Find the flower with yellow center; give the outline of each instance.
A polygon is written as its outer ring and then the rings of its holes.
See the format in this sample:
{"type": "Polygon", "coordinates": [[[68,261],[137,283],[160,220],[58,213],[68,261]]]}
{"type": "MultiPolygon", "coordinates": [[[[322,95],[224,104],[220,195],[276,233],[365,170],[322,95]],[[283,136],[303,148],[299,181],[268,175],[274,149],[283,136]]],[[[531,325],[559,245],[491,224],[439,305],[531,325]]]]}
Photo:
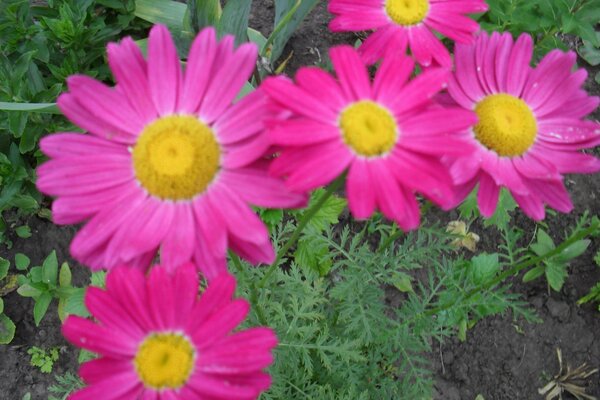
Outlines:
{"type": "Polygon", "coordinates": [[[565,213],[574,208],[563,182],[563,174],[580,173],[592,173],[600,170],[600,160],[579,150],[595,147],[600,141],[600,125],[582,118],[594,110],[600,101],[597,97],[587,96],[582,87],[587,77],[586,70],[575,70],[576,53],[553,50],[535,66],[531,66],[534,44],[531,35],[523,34],[515,41],[510,33],[486,33],[482,31],[473,44],[457,44],[455,48],[455,70],[448,86],[448,93],[461,108],[477,113],[478,122],[462,133],[475,146],[469,154],[447,158],[457,194],[462,194],[457,203],[477,187],[477,202],[482,215],[489,218],[494,214],[502,191],[506,189],[526,215],[537,221],[544,219],[546,206],[565,213]]]}
{"type": "Polygon", "coordinates": [[[339,125],[345,143],[358,155],[366,157],[376,157],[385,155],[391,151],[398,139],[398,129],[393,115],[385,108],[372,101],[366,100],[354,103],[345,108],[340,115],[339,125]]]}
{"type": "Polygon", "coordinates": [[[425,19],[430,8],[429,0],[385,0],[385,10],[388,16],[397,24],[403,26],[412,26],[420,23],[425,19]]]}
{"type": "Polygon", "coordinates": [[[254,43],[245,43],[236,48],[234,36],[228,35],[218,40],[215,28],[207,27],[194,39],[184,71],[172,38],[166,26],[156,25],[150,31],[146,59],[131,37],[108,45],[108,61],[118,86],[110,87],[87,76],[78,75],[67,78],[69,91],[61,95],[57,102],[65,116],[88,133],[60,133],[43,137],[40,148],[50,159],[37,169],[37,186],[41,192],[57,197],[53,203],[53,221],[59,224],[82,224],[71,244],[70,253],[82,264],[94,269],[109,269],[124,264],[145,270],[159,253],[162,261],[174,267],[193,260],[209,280],[227,270],[226,249],[232,248],[252,264],[270,264],[275,258],[268,230],[251,207],[298,208],[306,204],[307,194],[286,190],[283,180],[269,176],[267,160],[270,147],[264,123],[276,117],[276,111],[269,107],[264,93],[258,89],[236,100],[255,67],[258,49],[254,43]]]}
{"type": "Polygon", "coordinates": [[[169,265],[155,265],[147,274],[138,269],[122,266],[109,270],[106,280],[106,290],[90,286],[86,292],[86,303],[93,319],[69,316],[63,326],[63,333],[67,340],[79,347],[98,354],[98,358],[81,364],[79,372],[86,386],[72,396],[78,399],[213,399],[255,399],[270,386],[271,379],[263,370],[273,362],[272,350],[278,342],[273,331],[266,327],[243,329],[238,328],[249,312],[249,305],[245,300],[234,298],[236,283],[234,277],[226,273],[219,275],[199,294],[199,276],[194,265],[189,262],[176,269],[169,265]]]}
{"type": "Polygon", "coordinates": [[[132,155],[135,174],[142,187],[152,195],[165,200],[188,200],[199,194],[203,193],[218,173],[221,151],[212,129],[205,124],[196,117],[189,115],[174,115],[158,119],[147,126],[141,134],[133,149],[132,155]]]}
{"type": "Polygon", "coordinates": [[[489,149],[504,157],[510,157],[521,156],[534,144],[537,133],[537,123],[532,111],[524,101],[514,96],[506,94],[493,94],[486,97],[475,105],[475,112],[480,120],[474,128],[475,136],[480,143],[489,149]]]}
{"type": "Polygon", "coordinates": [[[189,340],[181,334],[175,333],[159,333],[157,334],[152,334],[145,339],[140,346],[134,359],[134,363],[135,369],[140,379],[146,387],[157,390],[166,389],[177,389],[185,385],[193,371],[195,352],[193,347],[189,340]]]}

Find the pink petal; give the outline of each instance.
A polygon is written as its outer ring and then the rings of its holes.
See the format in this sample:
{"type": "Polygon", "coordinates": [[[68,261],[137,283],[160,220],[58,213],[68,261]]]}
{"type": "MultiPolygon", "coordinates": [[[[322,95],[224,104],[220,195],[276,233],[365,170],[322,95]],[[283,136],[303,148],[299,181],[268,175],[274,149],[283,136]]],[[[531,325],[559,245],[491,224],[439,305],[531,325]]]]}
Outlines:
{"type": "Polygon", "coordinates": [[[86,291],[85,300],[85,304],[91,314],[107,328],[121,332],[136,341],[141,341],[145,333],[142,327],[137,324],[135,320],[130,317],[126,309],[112,296],[105,291],[91,285],[86,291]]]}
{"type": "Polygon", "coordinates": [[[395,101],[389,104],[391,108],[396,116],[414,109],[430,102],[434,95],[443,89],[447,84],[449,74],[447,70],[442,68],[430,68],[408,83],[398,94],[395,101]]]}
{"type": "Polygon", "coordinates": [[[339,113],[343,107],[347,105],[347,101],[341,88],[337,81],[328,73],[317,67],[302,67],[297,73],[295,77],[297,85],[305,91],[320,99],[327,99],[327,106],[331,108],[334,112],[339,113]]]}
{"type": "Polygon", "coordinates": [[[79,367],[79,374],[84,381],[88,385],[97,383],[109,379],[115,375],[120,375],[124,373],[129,373],[133,371],[133,366],[130,359],[118,359],[101,357],[103,358],[100,358],[85,362],[79,367]]]}
{"type": "Polygon", "coordinates": [[[383,59],[375,77],[373,87],[374,98],[379,102],[386,104],[393,104],[398,94],[406,84],[414,69],[414,62],[408,57],[404,55],[394,54],[390,54],[383,59]]]}
{"type": "Polygon", "coordinates": [[[199,327],[192,333],[192,340],[197,346],[200,353],[205,349],[209,349],[213,344],[226,336],[242,322],[247,316],[250,307],[247,301],[240,299],[236,299],[223,306],[219,311],[214,313],[199,327]]]}
{"type": "Polygon", "coordinates": [[[151,30],[149,35],[148,50],[148,78],[151,97],[159,114],[162,116],[174,113],[177,109],[177,100],[180,90],[181,70],[180,63],[175,46],[170,33],[166,26],[162,25],[155,25],[151,30]]]}
{"type": "MultiPolygon", "coordinates": [[[[455,46],[455,73],[456,83],[458,83],[467,97],[475,103],[480,101],[486,94],[478,78],[477,67],[475,60],[475,45],[464,45],[457,43],[455,46]]],[[[458,97],[454,97],[458,102],[458,97]]],[[[454,85],[453,81],[450,85],[454,85]]]]}
{"type": "Polygon", "coordinates": [[[342,45],[330,49],[330,57],[341,87],[347,99],[351,101],[356,101],[362,99],[370,99],[372,96],[370,81],[366,67],[356,51],[350,46],[342,45]]]}
{"type": "Polygon", "coordinates": [[[175,314],[179,311],[174,308],[177,294],[174,290],[172,277],[168,273],[166,268],[162,267],[156,267],[151,270],[146,283],[148,298],[148,309],[153,322],[153,330],[165,331],[164,330],[173,329],[175,323],[175,314]]]}
{"type": "Polygon", "coordinates": [[[72,315],[67,317],[62,329],[62,332],[66,339],[77,346],[99,354],[117,358],[128,358],[134,356],[139,343],[123,333],[98,325],[89,320],[72,315]]]}
{"type": "Polygon", "coordinates": [[[373,64],[386,55],[386,53],[400,55],[405,55],[408,44],[408,35],[406,29],[397,27],[390,25],[390,26],[381,28],[372,33],[362,44],[359,48],[358,51],[365,64],[369,65],[373,64]]]}
{"type": "Polygon", "coordinates": [[[531,69],[529,65],[533,54],[533,41],[530,35],[526,34],[522,34],[517,40],[514,45],[509,60],[508,58],[506,76],[511,78],[506,80],[506,88],[499,88],[515,96],[520,97],[530,73],[531,69]]]}
{"type": "Polygon", "coordinates": [[[121,400],[123,395],[128,394],[127,398],[137,398],[143,389],[143,386],[141,385],[136,373],[133,370],[127,373],[116,374],[100,382],[91,385],[77,391],[69,396],[69,400],[94,400],[98,399],[109,400],[121,400]]]}
{"type": "Polygon", "coordinates": [[[111,270],[106,277],[106,286],[108,295],[115,299],[121,307],[125,309],[131,319],[135,321],[137,325],[141,327],[143,331],[149,331],[153,324],[148,309],[146,282],[145,274],[139,269],[136,269],[125,266],[120,266],[111,270]]]}
{"type": "Polygon", "coordinates": [[[193,308],[192,314],[189,316],[187,326],[185,331],[189,334],[193,333],[206,323],[207,319],[214,314],[220,313],[223,308],[232,301],[232,297],[235,291],[236,283],[235,278],[227,273],[223,273],[214,278],[209,284],[205,291],[201,294],[200,298],[196,303],[193,308]]]}
{"type": "Polygon", "coordinates": [[[43,137],[40,141],[40,149],[48,156],[52,158],[67,158],[81,156],[88,156],[107,153],[123,155],[128,155],[127,147],[122,145],[118,144],[90,135],[75,133],[57,133],[43,137]]]}
{"type": "Polygon", "coordinates": [[[175,320],[173,325],[175,328],[184,329],[187,325],[188,319],[192,313],[193,308],[198,298],[198,274],[195,266],[191,262],[178,267],[173,278],[173,289],[175,294],[174,299],[175,320]]]}
{"type": "Polygon", "coordinates": [[[479,182],[479,187],[477,196],[479,209],[484,217],[489,218],[493,215],[496,209],[499,197],[500,188],[488,174],[481,174],[479,182]]]}
{"type": "Polygon", "coordinates": [[[519,195],[513,193],[513,197],[519,206],[525,214],[531,218],[536,221],[540,221],[544,219],[545,215],[545,210],[543,202],[536,196],[532,194],[526,195],[519,195]]]}
{"type": "Polygon", "coordinates": [[[452,64],[452,60],[448,51],[440,41],[433,34],[425,25],[418,25],[408,30],[408,37],[411,51],[419,64],[425,66],[430,66],[433,58],[435,59],[440,66],[449,68],[452,64]]]}
{"type": "Polygon", "coordinates": [[[226,145],[247,140],[254,136],[262,134],[265,127],[265,119],[272,118],[274,114],[270,108],[268,96],[261,90],[254,90],[225,111],[214,124],[213,127],[219,139],[219,142],[226,145]]]}
{"type": "Polygon", "coordinates": [[[346,186],[349,208],[355,219],[366,219],[371,216],[375,209],[376,202],[375,197],[375,193],[372,189],[372,180],[368,167],[369,161],[359,158],[352,161],[348,175],[346,186]]]}
{"type": "Polygon", "coordinates": [[[178,107],[181,112],[196,113],[210,83],[211,77],[215,72],[215,62],[218,44],[216,36],[216,30],[212,27],[207,27],[200,32],[193,41],[187,60],[182,88],[178,104],[178,107]]]}
{"type": "Polygon", "coordinates": [[[269,137],[272,143],[283,146],[302,146],[315,144],[328,141],[334,139],[339,138],[341,133],[338,127],[309,119],[299,118],[298,119],[288,120],[277,122],[273,128],[269,132],[269,137]]]}
{"type": "Polygon", "coordinates": [[[193,206],[186,202],[181,204],[175,204],[172,208],[173,215],[169,230],[163,237],[160,254],[162,264],[170,268],[174,268],[192,259],[196,235],[195,219],[193,212],[193,206]]]}
{"type": "Polygon", "coordinates": [[[132,108],[136,110],[141,120],[145,123],[152,121],[157,117],[157,112],[151,98],[147,74],[147,65],[139,48],[135,43],[132,38],[126,37],[119,44],[111,43],[107,45],[108,62],[119,88],[128,100],[132,108]]]}
{"type": "Polygon", "coordinates": [[[259,393],[258,389],[251,387],[233,385],[228,382],[221,379],[214,378],[205,374],[198,373],[192,376],[188,384],[189,387],[199,394],[197,398],[222,399],[220,400],[234,399],[245,400],[256,399],[259,393]]]}

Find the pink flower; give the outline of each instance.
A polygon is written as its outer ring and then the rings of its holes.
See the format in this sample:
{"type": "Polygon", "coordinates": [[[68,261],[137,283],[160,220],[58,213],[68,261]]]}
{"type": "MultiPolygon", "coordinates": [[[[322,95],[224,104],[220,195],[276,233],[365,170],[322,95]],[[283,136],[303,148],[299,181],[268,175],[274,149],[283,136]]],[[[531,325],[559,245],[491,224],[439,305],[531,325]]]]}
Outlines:
{"type": "Polygon", "coordinates": [[[466,135],[477,151],[453,159],[451,172],[463,199],[479,182],[478,203],[482,214],[489,217],[494,213],[501,187],[506,187],[526,214],[537,221],[545,217],[544,203],[561,212],[568,212],[574,208],[562,181],[564,173],[591,173],[600,170],[600,161],[592,156],[580,153],[580,149],[595,147],[600,141],[600,124],[581,119],[598,107],[599,97],[589,97],[581,87],[588,74],[582,69],[572,72],[576,57],[574,52],[564,53],[556,49],[546,55],[535,68],[530,68],[533,46],[531,36],[523,34],[514,44],[510,33],[500,34],[496,32],[490,36],[482,33],[473,45],[456,45],[456,71],[449,84],[449,92],[454,101],[467,110],[475,110],[480,122],[466,135]]]}
{"type": "Polygon", "coordinates": [[[289,119],[274,124],[270,133],[271,141],[281,147],[281,155],[271,164],[270,172],[276,176],[287,177],[286,185],[292,190],[300,192],[328,184],[348,169],[347,194],[351,211],[356,218],[368,218],[376,207],[406,230],[419,226],[419,209],[414,192],[419,192],[442,205],[452,200],[451,179],[440,160],[443,154],[462,154],[472,149],[455,132],[465,129],[477,122],[474,113],[456,108],[433,107],[431,99],[446,83],[448,72],[441,68],[431,68],[409,82],[415,64],[408,57],[397,55],[384,59],[372,84],[365,66],[354,49],[347,45],[331,49],[330,54],[338,79],[315,67],[301,68],[296,77],[296,84],[284,77],[270,78],[261,86],[280,107],[287,108],[292,115],[289,119]]]}
{"type": "Polygon", "coordinates": [[[210,279],[226,269],[225,254],[228,246],[253,263],[273,261],[274,255],[267,229],[247,204],[267,207],[294,207],[304,204],[305,196],[286,191],[283,183],[267,175],[267,160],[263,159],[270,145],[264,132],[263,120],[274,115],[262,91],[255,91],[235,103],[236,97],[254,69],[258,50],[254,44],[244,44],[234,51],[234,38],[228,35],[218,43],[214,28],[205,29],[193,42],[184,74],[171,37],[166,27],[158,25],[150,31],[147,62],[131,38],[108,45],[109,64],[118,83],[114,90],[86,76],[73,76],[68,79],[69,92],[60,96],[57,104],[69,119],[92,135],[61,133],[48,136],[41,141],[41,149],[52,159],[39,168],[37,185],[40,191],[58,197],[53,204],[53,218],[57,224],[75,224],[88,221],[71,243],[71,252],[76,259],[93,268],[109,268],[124,263],[147,268],[159,249],[163,264],[174,267],[193,259],[210,279]]]}
{"type": "Polygon", "coordinates": [[[429,66],[434,59],[440,66],[451,67],[452,61],[449,52],[433,32],[436,31],[459,43],[472,43],[474,33],[480,29],[477,22],[467,17],[466,14],[484,12],[489,8],[484,0],[330,0],[328,9],[335,17],[330,24],[330,28],[333,32],[376,30],[364,41],[359,50],[366,64],[372,64],[389,54],[405,54],[407,46],[420,65],[429,66]]]}
{"type": "Polygon", "coordinates": [[[223,274],[212,280],[206,290],[198,298],[198,276],[192,264],[185,264],[170,275],[164,267],[154,267],[146,278],[141,270],[123,266],[112,269],[107,276],[106,290],[89,286],[84,302],[97,322],[70,315],[63,326],[63,335],[74,345],[98,354],[100,358],[82,364],[79,373],[88,386],[70,396],[71,400],[155,399],[255,399],[270,386],[271,377],[262,370],[273,362],[271,351],[277,344],[277,338],[271,329],[261,327],[232,332],[245,318],[249,309],[248,303],[241,299],[232,299],[236,284],[232,276],[223,274]]]}

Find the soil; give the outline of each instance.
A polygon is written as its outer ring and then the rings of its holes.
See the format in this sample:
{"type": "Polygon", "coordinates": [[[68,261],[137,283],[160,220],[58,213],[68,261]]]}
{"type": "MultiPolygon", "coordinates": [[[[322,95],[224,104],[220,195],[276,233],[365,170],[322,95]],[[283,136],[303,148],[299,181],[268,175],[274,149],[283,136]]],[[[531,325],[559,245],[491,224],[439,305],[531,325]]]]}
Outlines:
{"type": "MultiPolygon", "coordinates": [[[[543,387],[558,371],[556,348],[562,349],[564,363],[576,367],[585,362],[594,367],[600,367],[600,315],[593,305],[576,306],[576,302],[600,279],[600,268],[594,265],[592,258],[599,248],[600,244],[597,239],[585,253],[572,264],[568,280],[560,293],[550,292],[542,279],[526,285],[518,277],[513,281],[513,291],[522,295],[543,322],[536,325],[513,319],[512,315],[499,316],[483,320],[468,332],[467,340],[462,343],[455,339],[434,345],[435,352],[430,356],[435,377],[435,399],[473,400],[479,393],[487,400],[542,399],[536,389],[543,387]]],[[[29,392],[32,399],[48,399],[48,387],[54,383],[54,375],[68,371],[75,372],[77,364],[77,352],[65,342],[60,333],[60,324],[54,302],[39,327],[35,326],[32,315],[33,301],[12,293],[4,297],[5,311],[17,325],[15,340],[8,346],[0,346],[0,369],[3,375],[0,381],[0,396],[2,400],[20,399],[29,392]],[[55,363],[52,374],[44,374],[30,365],[27,351],[32,345],[46,349],[57,347],[61,349],[59,360],[55,363]]],[[[357,37],[353,34],[333,34],[326,27],[331,18],[326,10],[326,2],[320,2],[292,38],[285,50],[282,59],[294,52],[284,71],[291,77],[300,66],[322,64],[328,48],[341,43],[353,44],[357,37]]],[[[27,222],[33,232],[29,239],[12,238],[14,245],[12,250],[0,245],[0,256],[12,261],[16,253],[21,252],[30,257],[32,265],[40,265],[46,256],[55,248],[59,261],[68,261],[73,268],[75,284],[81,285],[87,282],[89,273],[69,257],[68,246],[76,229],[72,227],[58,227],[46,220],[32,216],[27,222]]],[[[561,237],[565,230],[587,209],[593,215],[600,215],[600,179],[596,176],[571,176],[566,180],[576,207],[571,215],[550,218],[549,230],[551,237],[561,237]]],[[[254,0],[249,25],[267,35],[273,30],[274,5],[272,0],[254,0]]],[[[494,249],[498,238],[494,228],[477,231],[482,238],[481,249],[494,249]]],[[[588,393],[600,397],[600,375],[596,374],[584,382],[588,393]]],[[[592,94],[600,95],[600,86],[592,80],[599,68],[589,68],[581,61],[591,74],[585,88],[592,94]]],[[[515,223],[523,227],[533,227],[527,219],[518,213],[515,223]]],[[[600,110],[596,110],[593,118],[600,119],[600,110]]]]}

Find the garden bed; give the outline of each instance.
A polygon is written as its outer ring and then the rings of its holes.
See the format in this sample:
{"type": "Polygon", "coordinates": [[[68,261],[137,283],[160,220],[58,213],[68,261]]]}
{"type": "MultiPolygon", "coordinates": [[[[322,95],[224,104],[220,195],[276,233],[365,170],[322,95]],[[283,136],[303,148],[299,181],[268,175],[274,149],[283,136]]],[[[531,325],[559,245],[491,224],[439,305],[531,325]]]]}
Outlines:
{"type": "MultiPolygon", "coordinates": [[[[538,325],[515,319],[510,315],[487,318],[468,331],[465,343],[454,339],[432,344],[433,350],[429,357],[435,372],[435,390],[439,399],[474,399],[479,393],[487,400],[522,399],[540,398],[536,390],[542,387],[559,371],[555,348],[560,348],[565,362],[574,367],[586,362],[594,367],[600,367],[600,319],[597,307],[591,304],[580,306],[575,304],[600,278],[600,269],[593,263],[593,256],[600,247],[597,240],[571,265],[569,278],[560,293],[549,291],[544,279],[523,285],[520,277],[513,278],[513,291],[521,294],[542,321],[538,325]]],[[[48,388],[56,382],[53,376],[76,371],[78,351],[66,343],[60,334],[60,324],[54,302],[39,327],[35,326],[32,315],[33,301],[14,292],[4,297],[6,314],[16,323],[16,337],[10,345],[0,347],[0,369],[3,373],[0,390],[7,399],[20,399],[28,392],[33,400],[48,398],[48,388]],[[33,346],[47,349],[58,346],[61,353],[50,374],[44,374],[37,368],[30,365],[27,350],[33,346]]],[[[23,253],[30,257],[32,265],[39,265],[52,250],[56,250],[59,262],[68,261],[74,273],[74,283],[81,285],[89,280],[89,271],[69,258],[68,247],[76,228],[60,227],[38,217],[32,217],[22,223],[31,227],[32,237],[22,239],[13,234],[10,238],[15,244],[11,249],[0,248],[1,256],[12,261],[16,253],[23,253]]],[[[281,59],[294,52],[284,71],[291,75],[302,65],[323,65],[328,48],[339,43],[353,44],[357,37],[352,34],[333,34],[326,28],[330,17],[326,11],[326,5],[323,1],[309,16],[289,42],[281,59]]],[[[567,177],[567,184],[575,205],[575,210],[570,216],[558,215],[548,218],[549,235],[559,239],[586,209],[593,215],[600,215],[600,179],[596,176],[567,177]]],[[[267,35],[271,32],[274,10],[269,0],[254,1],[249,25],[267,35]]],[[[495,228],[473,227],[481,237],[480,249],[495,251],[499,238],[495,228]]],[[[594,375],[586,382],[588,394],[600,396],[600,375],[594,375]]],[[[600,95],[600,86],[592,79],[597,70],[589,68],[590,76],[586,88],[591,95],[600,95]]],[[[514,223],[526,229],[533,229],[533,224],[518,212],[514,223]]],[[[391,290],[388,298],[381,300],[393,305],[402,301],[402,295],[391,290]]],[[[594,117],[600,120],[600,111],[596,110],[594,117]]]]}

